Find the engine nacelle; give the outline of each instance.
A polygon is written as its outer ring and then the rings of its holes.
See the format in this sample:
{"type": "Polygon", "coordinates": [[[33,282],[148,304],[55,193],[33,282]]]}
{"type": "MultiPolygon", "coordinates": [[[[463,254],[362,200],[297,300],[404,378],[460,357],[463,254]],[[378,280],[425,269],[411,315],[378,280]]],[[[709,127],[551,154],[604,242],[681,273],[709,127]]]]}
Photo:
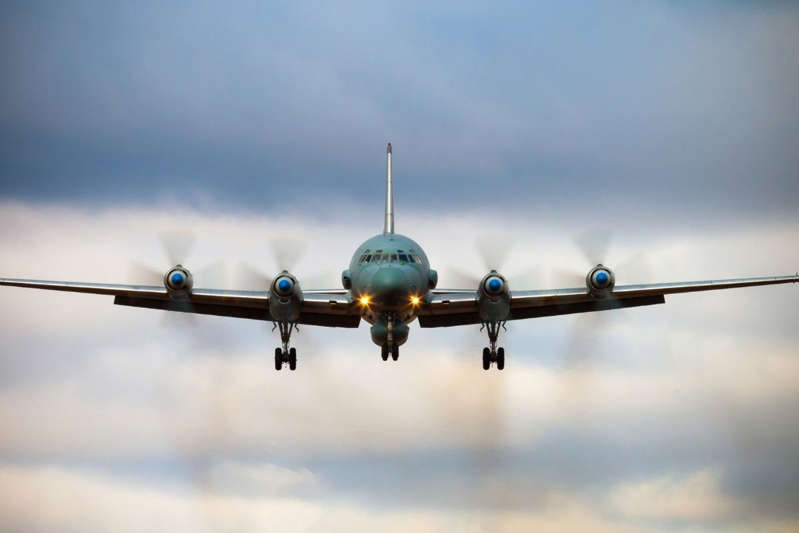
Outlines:
{"type": "Polygon", "coordinates": [[[293,322],[298,320],[300,313],[303,300],[303,296],[299,283],[295,277],[288,272],[284,270],[274,278],[270,286],[269,307],[273,320],[281,322],[293,322]]]}
{"type": "Polygon", "coordinates": [[[598,265],[590,270],[586,277],[586,285],[589,292],[594,298],[605,298],[611,293],[615,285],[615,276],[612,270],[599,263],[598,265]]]}
{"type": "Polygon", "coordinates": [[[493,322],[506,320],[509,314],[510,304],[510,293],[507,281],[504,277],[495,270],[491,270],[481,281],[478,290],[479,295],[478,304],[478,308],[480,317],[483,322],[493,322]]]}
{"type": "Polygon", "coordinates": [[[166,272],[163,279],[165,288],[166,288],[170,297],[174,299],[186,299],[190,293],[193,286],[193,277],[188,269],[179,264],[166,272]]]}

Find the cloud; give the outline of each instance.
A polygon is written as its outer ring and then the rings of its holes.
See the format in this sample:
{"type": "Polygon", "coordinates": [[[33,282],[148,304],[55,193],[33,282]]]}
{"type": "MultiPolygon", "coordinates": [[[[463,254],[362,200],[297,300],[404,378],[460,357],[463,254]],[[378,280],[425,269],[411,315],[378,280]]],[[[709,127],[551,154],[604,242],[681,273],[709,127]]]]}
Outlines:
{"type": "Polygon", "coordinates": [[[633,518],[663,521],[692,522],[703,522],[724,519],[735,509],[736,503],[722,493],[716,475],[709,471],[700,471],[678,478],[667,476],[623,485],[615,488],[609,497],[613,505],[620,513],[633,518]]]}
{"type": "MultiPolygon", "coordinates": [[[[87,471],[49,466],[28,468],[5,466],[0,468],[0,493],[13,496],[0,499],[0,523],[6,531],[80,531],[88,533],[112,530],[123,532],[157,528],[173,531],[224,531],[239,532],[274,530],[294,532],[323,530],[330,531],[441,531],[455,528],[461,531],[524,531],[534,529],[556,529],[560,531],[669,531],[671,526],[661,527],[615,519],[595,508],[591,508],[566,496],[553,496],[549,508],[541,512],[519,512],[497,511],[482,513],[472,510],[454,512],[417,508],[389,511],[366,507],[345,501],[311,501],[298,499],[290,495],[250,498],[190,491],[180,486],[164,492],[132,479],[119,479],[87,471]]],[[[706,500],[713,497],[712,482],[705,481],[701,473],[689,478],[680,488],[665,488],[669,505],[690,493],[706,500]]],[[[761,521],[723,525],[721,531],[746,531],[752,528],[767,532],[787,532],[796,528],[796,521],[761,521]]],[[[641,492],[653,490],[649,488],[629,489],[635,492],[632,498],[648,510],[649,498],[641,499],[641,492]]],[[[694,501],[677,503],[678,508],[700,509],[703,505],[694,501]]],[[[689,529],[695,532],[720,530],[710,526],[689,529]]],[[[663,487],[657,487],[653,496],[662,497],[663,487]]],[[[633,510],[634,516],[640,516],[640,510],[633,510]]]]}
{"type": "MultiPolygon", "coordinates": [[[[564,529],[652,530],[676,520],[688,527],[729,529],[742,512],[757,510],[757,530],[795,519],[796,414],[792,412],[799,369],[792,285],[670,297],[666,306],[602,315],[595,330],[580,327],[582,317],[561,317],[513,323],[503,342],[509,354],[507,371],[486,373],[479,367],[479,350],[486,340],[473,328],[413,331],[398,363],[385,366],[363,328],[352,331],[303,328],[295,340],[301,360],[297,373],[274,373],[268,355],[277,338],[258,322],[200,316],[197,327],[162,320],[160,311],[114,308],[106,297],[3,288],[0,303],[4,339],[0,393],[0,455],[14,475],[8,482],[45,488],[55,501],[85,483],[100,493],[145,498],[148,511],[131,529],[175,506],[173,529],[198,527],[210,507],[223,523],[234,512],[247,517],[241,528],[272,523],[255,510],[288,500],[281,520],[298,513],[297,529],[315,527],[314,517],[331,515],[373,529],[402,514],[404,527],[489,530],[564,525],[564,529]],[[575,365],[565,355],[577,333],[584,356],[575,365]],[[691,494],[704,495],[708,514],[687,505],[691,494]],[[671,502],[656,514],[658,500],[671,502]]],[[[380,220],[355,211],[353,221],[294,213],[206,214],[185,208],[104,210],[9,203],[0,206],[1,271],[4,275],[123,282],[129,256],[161,266],[157,234],[169,228],[194,228],[199,239],[188,266],[228,257],[275,270],[266,243],[270,237],[305,229],[312,242],[296,273],[318,272],[321,263],[345,267],[356,244],[378,229],[380,220]]],[[[623,233],[611,254],[623,258],[641,247],[652,250],[648,280],[670,280],[788,272],[799,260],[792,244],[796,229],[789,222],[697,232],[662,232],[649,242],[645,231],[623,233]]],[[[404,232],[418,238],[443,276],[448,264],[466,269],[480,263],[470,238],[485,231],[481,220],[442,211],[436,216],[411,212],[398,216],[404,232]]],[[[495,219],[517,243],[508,258],[509,268],[538,262],[546,268],[585,262],[569,242],[577,227],[524,220],[511,213],[495,219]]],[[[71,510],[49,509],[51,523],[71,524],[71,510]]],[[[16,506],[7,514],[34,528],[38,523],[16,506]]],[[[67,497],[66,502],[95,514],[96,510],[67,497]]]]}
{"type": "Polygon", "coordinates": [[[57,6],[5,10],[1,44],[9,51],[0,64],[6,82],[0,102],[1,193],[15,198],[60,200],[107,205],[149,203],[167,198],[203,204],[258,207],[307,204],[308,199],[370,201],[380,189],[383,142],[394,140],[396,172],[407,186],[397,191],[402,200],[429,208],[442,202],[469,208],[483,201],[487,190],[501,187],[504,204],[519,210],[589,211],[597,217],[620,211],[685,219],[791,216],[798,192],[794,181],[797,66],[793,56],[797,11],[791,3],[772,3],[769,9],[745,9],[719,2],[705,9],[678,3],[656,2],[598,7],[588,2],[567,2],[554,6],[511,4],[497,10],[450,2],[434,7],[411,2],[390,10],[354,3],[346,6],[240,5],[233,9],[142,4],[135,9],[98,3],[67,9],[57,6]]]}

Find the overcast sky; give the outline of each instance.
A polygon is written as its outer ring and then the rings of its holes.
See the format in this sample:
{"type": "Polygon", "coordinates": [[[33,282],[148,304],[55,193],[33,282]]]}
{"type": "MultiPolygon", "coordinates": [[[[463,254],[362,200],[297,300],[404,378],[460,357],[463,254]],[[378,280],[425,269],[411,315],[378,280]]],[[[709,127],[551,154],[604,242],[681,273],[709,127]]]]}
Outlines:
{"type": "MultiPolygon", "coordinates": [[[[196,270],[222,258],[233,275],[241,262],[274,272],[267,242],[276,235],[303,235],[312,245],[295,270],[305,285],[335,286],[355,247],[382,228],[385,141],[393,141],[398,230],[419,241],[448,286],[451,266],[480,275],[483,269],[472,239],[490,233],[515,243],[505,268],[513,286],[555,287],[562,269],[585,271],[589,265],[573,243],[577,235],[613,233],[606,261],[617,268],[618,283],[787,274],[799,269],[799,55],[799,8],[793,2],[518,2],[475,7],[465,3],[243,3],[3,3],[0,17],[0,276],[83,281],[129,282],[131,260],[167,268],[157,237],[164,231],[192,228],[199,236],[188,265],[196,270]]],[[[0,529],[7,531],[517,531],[799,531],[799,287],[778,286],[669,297],[665,306],[514,322],[502,339],[509,357],[505,372],[483,372],[479,357],[486,340],[474,327],[423,331],[415,323],[398,362],[382,362],[365,326],[353,331],[304,328],[295,339],[300,361],[296,373],[275,372],[270,358],[279,336],[258,322],[211,317],[190,321],[156,311],[113,307],[108,297],[0,289],[0,529]]],[[[242,281],[230,274],[223,285],[240,288],[242,281]]]]}

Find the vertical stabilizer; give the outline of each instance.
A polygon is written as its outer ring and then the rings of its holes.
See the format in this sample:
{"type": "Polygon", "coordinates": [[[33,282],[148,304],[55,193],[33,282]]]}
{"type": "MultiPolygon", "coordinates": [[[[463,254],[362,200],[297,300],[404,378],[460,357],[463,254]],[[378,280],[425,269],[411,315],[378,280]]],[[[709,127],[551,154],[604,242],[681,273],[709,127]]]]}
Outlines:
{"type": "Polygon", "coordinates": [[[390,142],[387,145],[387,162],[386,185],[386,200],[385,205],[384,234],[394,234],[394,216],[393,193],[392,168],[392,146],[390,142]]]}

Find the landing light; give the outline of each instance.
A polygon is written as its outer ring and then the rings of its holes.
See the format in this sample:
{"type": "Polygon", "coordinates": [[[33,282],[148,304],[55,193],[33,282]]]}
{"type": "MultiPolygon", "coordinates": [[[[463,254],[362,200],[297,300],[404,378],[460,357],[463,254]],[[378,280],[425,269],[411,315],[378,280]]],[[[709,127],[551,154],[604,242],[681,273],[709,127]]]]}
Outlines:
{"type": "Polygon", "coordinates": [[[411,304],[415,306],[419,304],[420,302],[420,298],[417,296],[412,296],[411,299],[411,304]]]}
{"type": "Polygon", "coordinates": [[[369,296],[361,296],[359,299],[360,304],[364,306],[366,306],[370,303],[370,299],[369,296]]]}

